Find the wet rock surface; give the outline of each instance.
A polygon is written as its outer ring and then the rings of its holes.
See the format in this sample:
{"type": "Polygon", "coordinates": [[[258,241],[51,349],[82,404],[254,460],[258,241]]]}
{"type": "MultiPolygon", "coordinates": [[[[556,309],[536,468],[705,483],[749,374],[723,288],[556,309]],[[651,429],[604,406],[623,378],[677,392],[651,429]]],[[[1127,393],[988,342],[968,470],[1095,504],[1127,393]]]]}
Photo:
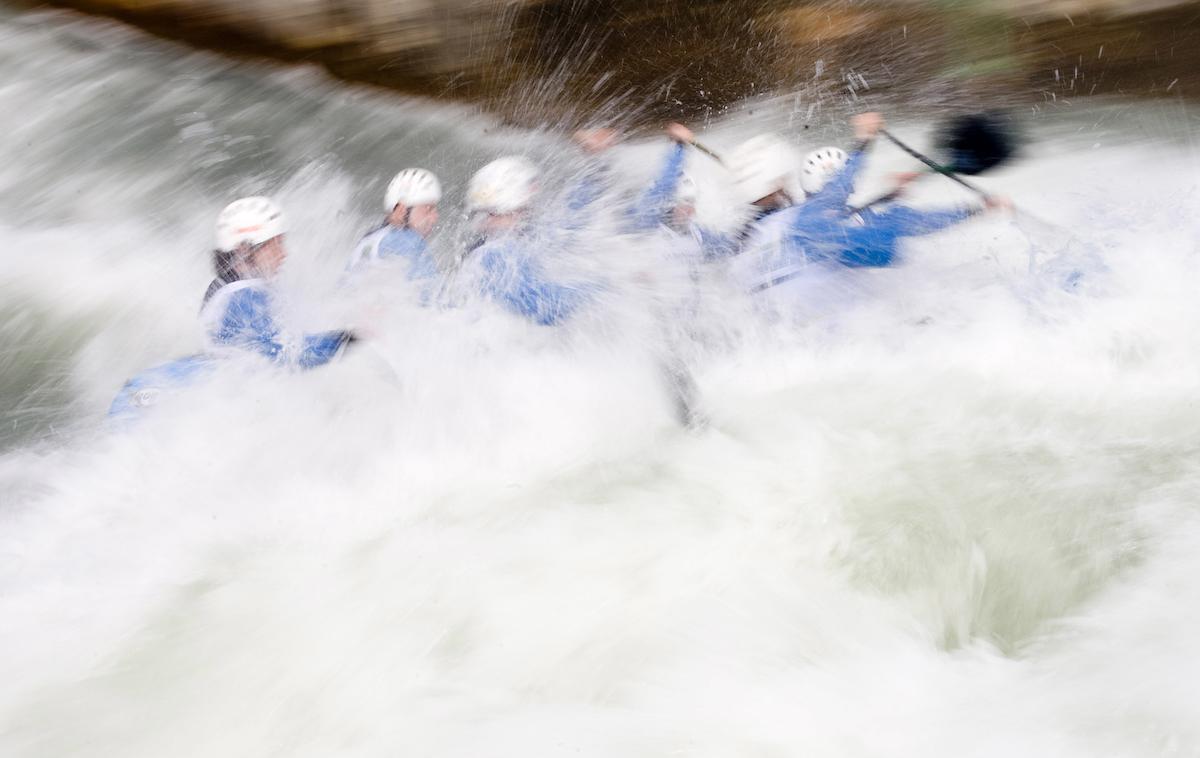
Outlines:
{"type": "Polygon", "coordinates": [[[1165,0],[997,0],[991,4],[962,0],[915,2],[805,2],[797,0],[608,0],[216,0],[57,0],[56,4],[126,20],[159,34],[232,53],[320,63],[337,76],[428,96],[474,101],[520,122],[578,124],[614,117],[643,122],[714,115],[749,96],[781,87],[796,89],[816,100],[853,99],[882,93],[927,104],[1033,103],[1098,94],[1191,96],[1200,91],[1200,3],[1165,0]]]}

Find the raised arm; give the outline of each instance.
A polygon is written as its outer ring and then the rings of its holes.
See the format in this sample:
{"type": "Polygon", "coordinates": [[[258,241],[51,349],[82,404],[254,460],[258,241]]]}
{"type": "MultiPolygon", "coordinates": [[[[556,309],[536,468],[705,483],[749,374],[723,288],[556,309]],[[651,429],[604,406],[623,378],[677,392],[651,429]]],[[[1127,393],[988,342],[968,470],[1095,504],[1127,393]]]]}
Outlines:
{"type": "Polygon", "coordinates": [[[270,299],[267,293],[260,289],[248,288],[232,294],[213,338],[217,343],[252,351],[278,364],[294,363],[302,368],[311,368],[329,362],[353,336],[347,331],[335,331],[303,336],[298,355],[285,348],[279,328],[272,317],[270,299]]]}
{"type": "Polygon", "coordinates": [[[877,214],[880,223],[892,227],[898,237],[919,236],[935,233],[982,213],[983,208],[965,206],[954,208],[934,210],[919,210],[904,206],[895,206],[877,214]]]}
{"type": "Polygon", "coordinates": [[[864,211],[862,215],[865,222],[863,226],[846,228],[844,232],[844,245],[837,255],[838,261],[843,265],[851,267],[882,267],[891,265],[896,257],[898,244],[901,238],[936,233],[980,213],[984,209],[967,207],[928,211],[924,211],[902,206],[897,206],[878,213],[864,211]]]}
{"type": "Polygon", "coordinates": [[[806,203],[839,210],[847,205],[849,197],[854,191],[856,183],[865,162],[866,152],[884,126],[884,121],[880,113],[861,113],[850,120],[855,132],[855,143],[849,151],[847,163],[839,173],[835,176],[818,192],[806,199],[806,203]]]}
{"type": "Polygon", "coordinates": [[[635,232],[648,231],[662,223],[671,209],[683,168],[685,156],[685,145],[681,142],[676,142],[669,150],[660,170],[651,186],[641,194],[633,206],[628,209],[628,230],[635,232]]]}
{"type": "Polygon", "coordinates": [[[618,142],[619,135],[616,130],[608,128],[581,129],[573,134],[572,139],[582,150],[587,158],[587,164],[579,179],[569,189],[566,196],[566,210],[570,214],[563,224],[569,228],[580,228],[586,225],[587,219],[582,214],[609,190],[611,183],[611,169],[605,160],[600,156],[618,142]]]}
{"type": "Polygon", "coordinates": [[[302,368],[308,369],[327,363],[337,356],[343,347],[355,339],[350,331],[332,331],[310,335],[305,335],[301,352],[297,359],[297,364],[302,368]]]}

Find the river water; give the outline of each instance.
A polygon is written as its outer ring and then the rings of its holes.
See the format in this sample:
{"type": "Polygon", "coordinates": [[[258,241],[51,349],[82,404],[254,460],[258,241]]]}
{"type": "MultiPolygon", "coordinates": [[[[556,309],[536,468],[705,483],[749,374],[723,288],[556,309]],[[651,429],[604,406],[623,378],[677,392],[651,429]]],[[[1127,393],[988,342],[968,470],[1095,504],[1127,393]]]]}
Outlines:
{"type": "MultiPolygon", "coordinates": [[[[449,262],[464,243],[458,208],[469,173],[495,155],[522,151],[550,165],[547,193],[567,183],[570,148],[557,132],[509,129],[472,108],[407,99],[333,81],[313,70],[230,62],[77,16],[3,11],[0,23],[0,633],[0,754],[7,756],[1151,756],[1200,754],[1200,402],[1200,243],[1197,114],[1183,103],[1056,103],[1030,110],[1027,160],[979,180],[1057,227],[992,217],[910,245],[903,266],[858,273],[834,306],[799,318],[767,318],[743,298],[713,284],[665,330],[661,291],[688,291],[650,241],[593,232],[555,266],[605,280],[594,304],[562,328],[533,327],[483,304],[436,310],[388,283],[350,297],[336,283],[355,237],[377,221],[381,190],[392,172],[413,162],[437,170],[448,188],[438,252],[449,262]],[[366,318],[373,340],[335,364],[303,375],[234,366],[131,428],[105,423],[106,406],[128,375],[201,346],[195,311],[208,279],[211,220],[226,201],[256,191],[276,195],[293,220],[283,284],[294,320],[313,328],[366,318]],[[665,341],[689,360],[707,424],[689,431],[677,425],[658,359],[665,341]]],[[[787,95],[711,123],[703,136],[723,150],[760,129],[844,142],[839,123],[867,101],[787,95]]],[[[693,155],[703,218],[727,224],[720,168],[693,155]]],[[[648,177],[664,143],[637,139],[613,158],[631,188],[648,177]]],[[[897,130],[919,142],[930,115],[910,103],[897,130]]],[[[906,159],[882,145],[870,169],[873,183],[906,159]]],[[[934,180],[917,192],[918,204],[964,199],[934,180]]]]}

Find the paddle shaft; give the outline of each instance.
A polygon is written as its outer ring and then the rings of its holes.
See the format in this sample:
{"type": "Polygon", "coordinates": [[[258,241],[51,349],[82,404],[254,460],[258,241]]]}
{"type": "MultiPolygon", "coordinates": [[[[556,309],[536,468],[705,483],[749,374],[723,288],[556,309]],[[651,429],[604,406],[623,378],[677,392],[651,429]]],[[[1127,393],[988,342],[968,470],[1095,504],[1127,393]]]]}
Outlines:
{"type": "MultiPolygon", "coordinates": [[[[952,180],[981,196],[989,195],[985,190],[955,174],[952,168],[941,165],[930,158],[919,152],[900,140],[887,130],[879,130],[885,137],[902,150],[931,168],[935,172],[952,180]]],[[[689,144],[696,149],[721,164],[726,165],[723,157],[715,151],[697,140],[692,140],[689,144]]]]}
{"type": "Polygon", "coordinates": [[[718,163],[724,166],[725,162],[720,154],[701,143],[694,140],[688,143],[697,150],[713,159],[718,163]]]}
{"type": "Polygon", "coordinates": [[[886,129],[881,129],[880,133],[902,150],[931,168],[937,173],[946,177],[984,198],[990,195],[985,190],[954,173],[952,168],[943,166],[934,161],[930,158],[912,148],[897,138],[886,129]]]}
{"type": "MultiPolygon", "coordinates": [[[[953,171],[953,167],[944,166],[906,144],[886,129],[881,129],[880,133],[900,149],[929,167],[935,173],[950,179],[983,198],[989,197],[989,193],[977,185],[964,179],[953,171]]],[[[720,154],[698,141],[694,140],[688,144],[724,166],[725,162],[720,154]]],[[[881,203],[894,200],[899,195],[896,190],[851,210],[851,214],[881,203]]],[[[1014,208],[1013,212],[1046,227],[1062,229],[1060,225],[1048,221],[1024,211],[1014,208]]]]}
{"type": "MultiPolygon", "coordinates": [[[[991,195],[978,186],[953,173],[953,168],[941,166],[931,159],[908,146],[886,130],[880,130],[883,135],[899,148],[931,168],[937,173],[950,179],[986,199],[991,195]]],[[[1011,212],[1037,224],[1047,228],[1065,232],[1073,238],[1078,238],[1074,234],[1059,224],[1048,221],[1038,216],[1013,206],[1011,212]]],[[[868,204],[869,206],[878,200],[868,204]]]]}
{"type": "MultiPolygon", "coordinates": [[[[935,172],[953,180],[981,196],[986,197],[988,193],[977,186],[952,173],[952,169],[941,165],[908,146],[885,129],[880,132],[901,149],[928,166],[935,172]]],[[[726,165],[722,156],[713,149],[694,139],[689,143],[693,148],[715,160],[722,165],[726,165]]],[[[852,211],[855,212],[896,198],[898,193],[894,191],[875,199],[852,211]]]]}

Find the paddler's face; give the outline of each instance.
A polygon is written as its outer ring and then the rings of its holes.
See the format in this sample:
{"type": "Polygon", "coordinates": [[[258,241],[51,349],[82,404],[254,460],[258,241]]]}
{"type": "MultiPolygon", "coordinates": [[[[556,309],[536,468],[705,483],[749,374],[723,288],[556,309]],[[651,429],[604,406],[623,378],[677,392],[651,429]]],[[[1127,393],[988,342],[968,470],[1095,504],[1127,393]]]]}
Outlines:
{"type": "Polygon", "coordinates": [[[423,237],[427,237],[432,231],[438,220],[438,211],[436,205],[422,205],[414,206],[410,211],[408,223],[411,228],[423,237]]]}
{"type": "Polygon", "coordinates": [[[286,251],[282,235],[277,235],[254,249],[252,256],[252,264],[259,275],[269,277],[278,273],[286,258],[286,251]]]}
{"type": "Polygon", "coordinates": [[[523,215],[520,211],[504,214],[484,214],[478,222],[478,230],[484,234],[497,234],[511,230],[517,227],[523,219],[523,215]]]}

